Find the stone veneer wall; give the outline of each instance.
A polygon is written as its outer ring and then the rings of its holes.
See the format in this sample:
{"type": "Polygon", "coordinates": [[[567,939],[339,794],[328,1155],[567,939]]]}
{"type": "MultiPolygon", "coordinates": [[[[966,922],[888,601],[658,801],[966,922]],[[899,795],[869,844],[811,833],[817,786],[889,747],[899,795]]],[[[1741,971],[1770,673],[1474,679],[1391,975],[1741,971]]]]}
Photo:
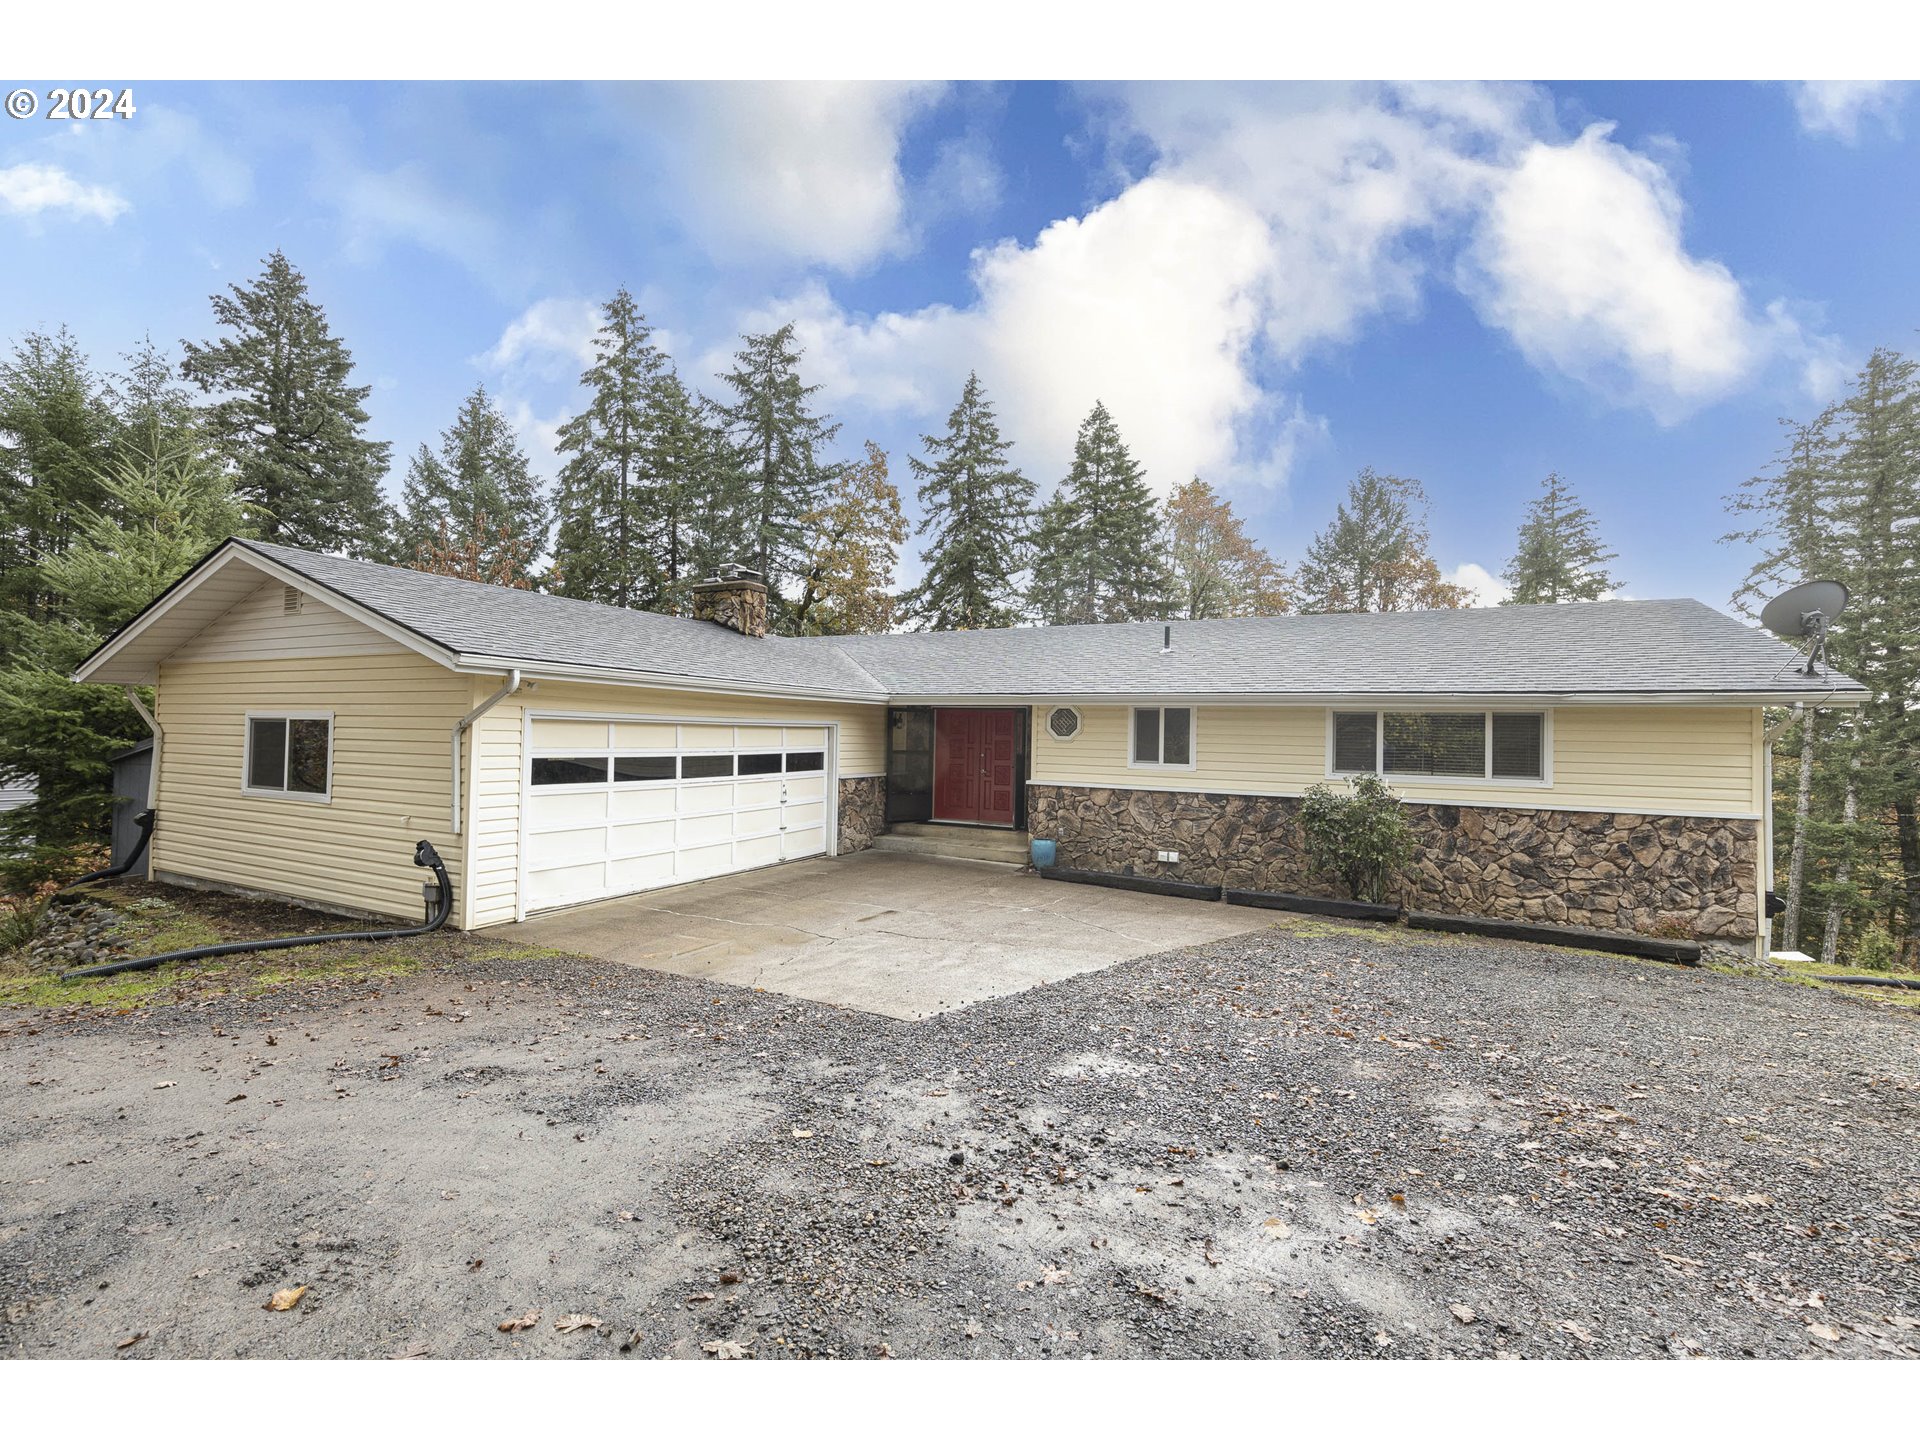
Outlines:
{"type": "Polygon", "coordinates": [[[839,781],[838,796],[839,821],[838,854],[848,854],[870,848],[875,837],[886,829],[885,810],[886,779],[881,776],[844,777],[839,781]]]}
{"type": "MultiPolygon", "coordinates": [[[[1752,941],[1757,934],[1760,825],[1754,820],[1406,803],[1416,842],[1416,859],[1395,897],[1407,908],[1574,925],[1731,943],[1752,941]]],[[[1029,833],[1058,841],[1062,866],[1184,879],[1239,888],[1335,896],[1338,888],[1307,870],[1298,823],[1300,799],[1034,784],[1029,789],[1029,833]],[[1182,861],[1166,865],[1151,858],[1158,849],[1181,851],[1182,861]]]]}

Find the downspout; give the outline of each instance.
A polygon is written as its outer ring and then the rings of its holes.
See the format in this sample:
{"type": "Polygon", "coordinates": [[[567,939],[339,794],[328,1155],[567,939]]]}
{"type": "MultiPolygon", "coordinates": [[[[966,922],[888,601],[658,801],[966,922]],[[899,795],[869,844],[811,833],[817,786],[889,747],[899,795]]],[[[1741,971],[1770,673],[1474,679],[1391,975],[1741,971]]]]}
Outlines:
{"type": "Polygon", "coordinates": [[[475,722],[502,701],[518,691],[522,683],[521,670],[515,668],[509,671],[506,683],[465,715],[453,728],[451,736],[451,795],[452,799],[451,830],[455,836],[462,834],[462,738],[475,722]]]}
{"type": "MultiPolygon", "coordinates": [[[[156,718],[139,696],[137,687],[128,683],[122,687],[129,702],[147,725],[153,737],[153,747],[150,758],[148,791],[145,809],[151,814],[157,811],[157,795],[160,782],[164,732],[156,718]]],[[[145,878],[152,879],[153,857],[149,847],[146,859],[145,878]]]]}

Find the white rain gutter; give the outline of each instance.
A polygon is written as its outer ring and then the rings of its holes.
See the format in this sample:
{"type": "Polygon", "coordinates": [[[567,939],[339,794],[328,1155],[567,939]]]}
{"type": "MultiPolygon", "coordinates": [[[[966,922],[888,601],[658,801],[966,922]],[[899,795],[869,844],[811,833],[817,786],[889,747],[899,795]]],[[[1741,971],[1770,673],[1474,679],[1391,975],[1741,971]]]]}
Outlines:
{"type": "Polygon", "coordinates": [[[522,674],[518,667],[510,670],[505,684],[466,714],[453,728],[451,736],[452,798],[451,829],[454,835],[462,834],[462,795],[461,780],[462,758],[462,737],[473,724],[499,703],[519,690],[522,684],[522,674]]]}

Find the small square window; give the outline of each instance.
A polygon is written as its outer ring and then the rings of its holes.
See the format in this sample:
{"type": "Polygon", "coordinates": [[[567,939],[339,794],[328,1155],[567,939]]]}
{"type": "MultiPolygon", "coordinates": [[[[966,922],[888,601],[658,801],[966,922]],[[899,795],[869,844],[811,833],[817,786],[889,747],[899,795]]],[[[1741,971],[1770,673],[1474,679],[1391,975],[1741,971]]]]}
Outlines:
{"type": "Polygon", "coordinates": [[[330,796],[331,716],[248,716],[243,788],[246,792],[298,796],[311,799],[326,799],[330,796]]]}
{"type": "Polygon", "coordinates": [[[1137,768],[1192,768],[1194,764],[1194,719],[1191,707],[1136,707],[1133,712],[1133,723],[1131,765],[1137,768]]]}

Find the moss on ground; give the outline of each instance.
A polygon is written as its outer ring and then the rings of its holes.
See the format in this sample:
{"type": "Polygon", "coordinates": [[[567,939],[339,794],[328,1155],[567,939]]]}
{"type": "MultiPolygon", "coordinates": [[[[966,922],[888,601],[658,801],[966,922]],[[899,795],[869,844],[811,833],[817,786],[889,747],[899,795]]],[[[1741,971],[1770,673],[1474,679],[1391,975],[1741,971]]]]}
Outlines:
{"type": "Polygon", "coordinates": [[[1788,962],[1779,964],[1773,978],[1786,983],[1845,993],[1858,997],[1867,997],[1897,1006],[1920,1009],[1920,991],[1876,986],[1835,985],[1829,982],[1835,976],[1853,976],[1880,979],[1920,979],[1920,975],[1913,972],[1886,972],[1846,966],[1788,962]]]}
{"type": "MultiPolygon", "coordinates": [[[[350,941],[171,963],[155,970],[70,981],[51,973],[29,971],[21,954],[0,955],[0,1008],[64,1010],[119,1013],[233,995],[251,999],[285,987],[368,983],[398,979],[432,967],[508,958],[543,960],[572,957],[569,951],[520,945],[489,936],[444,930],[430,934],[388,941],[350,941]]],[[[99,887],[95,898],[117,909],[123,917],[112,935],[131,958],[221,943],[353,927],[353,922],[287,906],[141,883],[99,887]]]]}

